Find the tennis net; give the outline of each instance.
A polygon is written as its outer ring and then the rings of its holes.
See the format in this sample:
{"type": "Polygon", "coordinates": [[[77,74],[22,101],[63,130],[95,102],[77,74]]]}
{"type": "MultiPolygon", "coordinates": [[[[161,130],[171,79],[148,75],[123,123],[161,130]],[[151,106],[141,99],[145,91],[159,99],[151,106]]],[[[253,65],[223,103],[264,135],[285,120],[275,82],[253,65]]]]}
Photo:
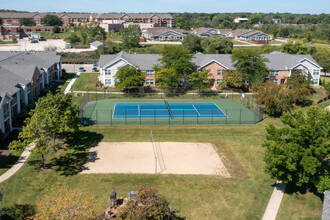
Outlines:
{"type": "Polygon", "coordinates": [[[165,98],[164,100],[164,104],[165,103],[169,112],[170,117],[173,117],[172,113],[169,106],[168,102],[165,98]]]}

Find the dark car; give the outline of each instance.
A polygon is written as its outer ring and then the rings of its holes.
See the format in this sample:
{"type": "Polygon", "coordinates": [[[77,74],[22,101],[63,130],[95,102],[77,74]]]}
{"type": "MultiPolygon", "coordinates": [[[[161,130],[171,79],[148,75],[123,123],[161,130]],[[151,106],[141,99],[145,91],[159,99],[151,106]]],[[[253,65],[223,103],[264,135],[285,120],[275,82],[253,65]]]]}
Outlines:
{"type": "Polygon", "coordinates": [[[40,37],[39,41],[45,41],[47,40],[43,37],[40,37]]]}
{"type": "Polygon", "coordinates": [[[35,39],[31,39],[30,42],[31,43],[38,43],[39,41],[35,39]]]}
{"type": "Polygon", "coordinates": [[[98,62],[96,61],[94,62],[93,63],[93,67],[97,67],[98,66],[98,62]]]}
{"type": "Polygon", "coordinates": [[[92,70],[92,72],[99,72],[99,70],[95,67],[93,67],[92,70]]]}
{"type": "Polygon", "coordinates": [[[83,68],[85,67],[80,67],[78,71],[81,72],[85,72],[87,71],[83,68]]]}

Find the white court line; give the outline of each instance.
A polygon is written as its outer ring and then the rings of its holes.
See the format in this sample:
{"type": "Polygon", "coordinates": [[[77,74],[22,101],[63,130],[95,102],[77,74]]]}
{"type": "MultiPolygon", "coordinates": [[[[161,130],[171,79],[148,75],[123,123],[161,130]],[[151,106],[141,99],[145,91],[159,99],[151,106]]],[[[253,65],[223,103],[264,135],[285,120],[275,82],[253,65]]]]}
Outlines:
{"type": "Polygon", "coordinates": [[[196,111],[198,115],[199,117],[200,115],[200,113],[199,112],[194,105],[193,103],[192,105],[196,111]]]}
{"type": "Polygon", "coordinates": [[[118,103],[115,103],[114,109],[112,114],[112,118],[114,118],[114,114],[116,110],[116,104],[118,103]]]}
{"type": "Polygon", "coordinates": [[[215,105],[223,114],[227,119],[229,117],[217,106],[214,102],[213,105],[215,105]]]}

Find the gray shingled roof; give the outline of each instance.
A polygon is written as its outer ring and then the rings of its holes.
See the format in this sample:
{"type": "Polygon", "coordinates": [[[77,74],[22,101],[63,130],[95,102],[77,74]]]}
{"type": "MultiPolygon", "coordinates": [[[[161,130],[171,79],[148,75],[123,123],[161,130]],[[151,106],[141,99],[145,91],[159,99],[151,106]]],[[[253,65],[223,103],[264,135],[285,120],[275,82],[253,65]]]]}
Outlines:
{"type": "Polygon", "coordinates": [[[7,69],[1,66],[0,67],[0,98],[6,93],[10,94],[11,95],[15,93],[20,89],[16,87],[19,83],[25,83],[29,82],[25,79],[7,69]]]}
{"type": "Polygon", "coordinates": [[[329,220],[330,218],[330,191],[326,190],[324,192],[324,196],[323,207],[322,220],[329,220]]]}
{"type": "MultiPolygon", "coordinates": [[[[130,54],[123,51],[115,55],[101,55],[99,62],[99,64],[101,67],[112,63],[121,58],[125,60],[133,65],[138,66],[142,70],[150,70],[155,64],[159,64],[158,60],[161,56],[158,54],[130,54]]],[[[294,55],[282,53],[279,54],[274,53],[270,54],[261,54],[270,61],[265,63],[268,68],[274,70],[286,70],[291,68],[298,64],[302,59],[306,58],[316,64],[317,64],[315,60],[309,55],[294,55]]],[[[221,64],[230,69],[235,69],[231,60],[231,54],[195,54],[192,60],[196,65],[198,67],[200,67],[210,63],[210,62],[215,61],[221,64]]]]}

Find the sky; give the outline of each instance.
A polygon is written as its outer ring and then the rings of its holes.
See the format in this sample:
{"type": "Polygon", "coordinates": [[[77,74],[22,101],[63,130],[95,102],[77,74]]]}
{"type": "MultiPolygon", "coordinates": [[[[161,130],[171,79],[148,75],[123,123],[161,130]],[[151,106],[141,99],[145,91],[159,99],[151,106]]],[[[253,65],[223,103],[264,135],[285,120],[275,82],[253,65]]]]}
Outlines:
{"type": "Polygon", "coordinates": [[[247,0],[139,0],[57,0],[0,0],[0,9],[10,9],[23,11],[40,12],[81,12],[96,13],[119,12],[133,13],[134,12],[160,12],[196,12],[213,13],[236,12],[262,12],[267,13],[271,12],[276,13],[276,12],[305,13],[311,14],[330,13],[330,0],[247,0]]]}

